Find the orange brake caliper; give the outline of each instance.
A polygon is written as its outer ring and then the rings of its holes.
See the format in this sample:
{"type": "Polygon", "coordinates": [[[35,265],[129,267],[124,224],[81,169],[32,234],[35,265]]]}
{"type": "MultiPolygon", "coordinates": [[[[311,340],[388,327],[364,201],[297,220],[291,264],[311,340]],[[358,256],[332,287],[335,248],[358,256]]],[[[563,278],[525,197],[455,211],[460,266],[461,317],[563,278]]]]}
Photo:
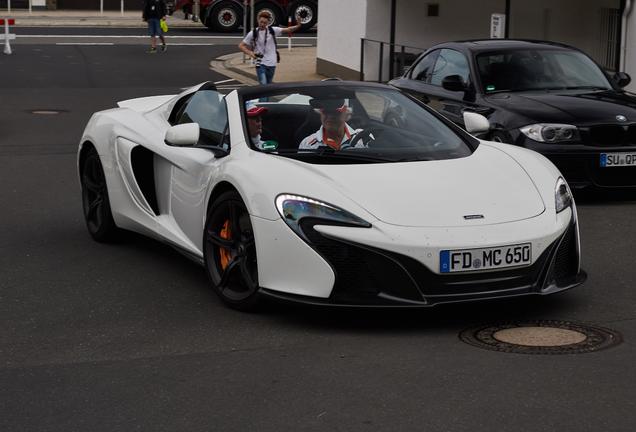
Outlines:
{"type": "MultiPolygon", "coordinates": [[[[231,255],[231,251],[225,248],[219,248],[220,262],[222,270],[225,270],[228,266],[232,258],[231,255]]],[[[231,239],[230,222],[228,219],[224,223],[222,228],[220,232],[220,237],[227,240],[231,239]]]]}

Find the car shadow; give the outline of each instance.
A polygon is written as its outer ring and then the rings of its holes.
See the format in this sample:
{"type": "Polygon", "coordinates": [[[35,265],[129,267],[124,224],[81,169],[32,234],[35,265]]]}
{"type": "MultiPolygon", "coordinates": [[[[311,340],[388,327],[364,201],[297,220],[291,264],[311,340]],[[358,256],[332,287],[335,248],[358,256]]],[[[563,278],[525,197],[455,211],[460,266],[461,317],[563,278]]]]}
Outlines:
{"type": "Polygon", "coordinates": [[[276,326],[309,329],[320,332],[340,332],[360,334],[371,333],[397,334],[448,331],[457,331],[479,325],[550,319],[566,319],[582,307],[583,300],[573,293],[565,292],[545,297],[539,296],[526,296],[511,298],[438,305],[433,307],[409,308],[372,307],[368,308],[337,306],[319,306],[302,304],[281,300],[265,299],[261,308],[255,313],[231,311],[214,292],[202,267],[170,246],[136,233],[125,232],[118,243],[149,258],[158,265],[168,266],[183,282],[175,285],[180,291],[187,289],[195,296],[202,296],[207,304],[206,308],[213,312],[218,308],[225,309],[223,316],[248,314],[250,321],[256,320],[276,326]]]}
{"type": "Polygon", "coordinates": [[[428,308],[364,308],[321,306],[311,306],[278,301],[268,301],[263,314],[267,319],[284,325],[309,327],[322,331],[340,331],[362,333],[404,333],[448,330],[455,331],[479,325],[530,321],[542,319],[567,319],[578,307],[574,296],[566,292],[546,297],[534,296],[441,305],[428,308]]]}

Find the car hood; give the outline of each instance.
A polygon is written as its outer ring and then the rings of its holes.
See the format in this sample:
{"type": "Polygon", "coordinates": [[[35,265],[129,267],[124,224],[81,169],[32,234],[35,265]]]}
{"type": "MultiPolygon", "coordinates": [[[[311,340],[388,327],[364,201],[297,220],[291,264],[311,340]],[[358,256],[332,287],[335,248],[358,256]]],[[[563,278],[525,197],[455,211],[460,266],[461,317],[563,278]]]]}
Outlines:
{"type": "Polygon", "coordinates": [[[313,165],[309,168],[325,180],[329,179],[332,186],[378,219],[389,224],[404,226],[453,227],[504,223],[530,218],[541,214],[545,209],[541,196],[526,171],[510,156],[498,149],[481,144],[471,156],[459,159],[385,164],[338,165],[313,165]]]}
{"type": "MultiPolygon", "coordinates": [[[[607,124],[618,123],[616,116],[621,115],[625,116],[628,122],[636,122],[636,98],[628,93],[612,91],[595,91],[589,92],[573,91],[561,92],[563,93],[545,92],[504,93],[487,96],[486,100],[493,105],[507,110],[534,122],[573,124],[579,126],[594,124],[607,124]]],[[[522,124],[516,124],[512,127],[524,126],[522,124]]]]}

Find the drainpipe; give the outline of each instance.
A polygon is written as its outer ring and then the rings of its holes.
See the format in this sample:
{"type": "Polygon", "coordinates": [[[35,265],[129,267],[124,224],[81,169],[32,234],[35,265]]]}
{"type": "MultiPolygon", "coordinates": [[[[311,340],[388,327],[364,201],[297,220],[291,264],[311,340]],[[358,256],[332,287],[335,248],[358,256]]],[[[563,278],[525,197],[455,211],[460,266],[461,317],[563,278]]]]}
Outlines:
{"type": "Polygon", "coordinates": [[[632,5],[632,0],[625,0],[625,7],[623,11],[621,22],[621,40],[620,59],[619,72],[625,71],[625,66],[627,51],[626,37],[627,35],[627,19],[631,13],[632,5]]]}

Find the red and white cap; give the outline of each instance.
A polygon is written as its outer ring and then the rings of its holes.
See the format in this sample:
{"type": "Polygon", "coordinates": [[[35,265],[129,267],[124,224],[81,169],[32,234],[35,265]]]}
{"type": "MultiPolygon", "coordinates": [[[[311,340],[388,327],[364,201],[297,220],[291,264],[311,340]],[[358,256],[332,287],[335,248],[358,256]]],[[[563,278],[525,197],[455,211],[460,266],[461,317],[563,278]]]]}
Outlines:
{"type": "Polygon", "coordinates": [[[248,117],[256,117],[261,115],[267,112],[269,110],[268,109],[262,106],[257,106],[254,101],[248,101],[246,104],[246,112],[248,117]]]}

